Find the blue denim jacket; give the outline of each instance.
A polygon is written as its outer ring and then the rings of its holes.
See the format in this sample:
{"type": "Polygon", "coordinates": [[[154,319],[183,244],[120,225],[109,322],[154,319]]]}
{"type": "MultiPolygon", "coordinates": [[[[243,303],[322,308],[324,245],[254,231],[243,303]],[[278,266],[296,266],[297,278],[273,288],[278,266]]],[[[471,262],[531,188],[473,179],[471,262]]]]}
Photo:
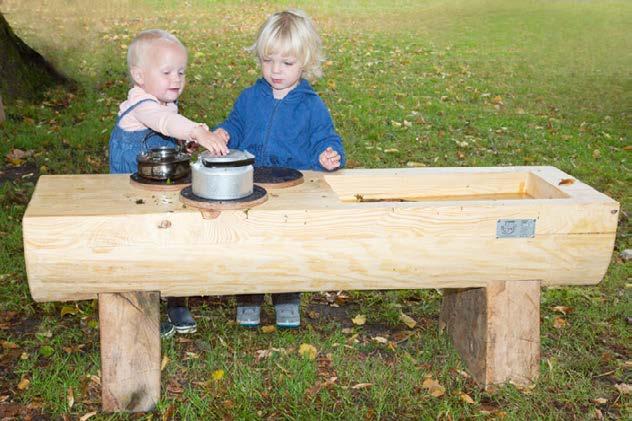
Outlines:
{"type": "Polygon", "coordinates": [[[297,169],[325,170],[319,162],[319,156],[327,147],[331,147],[341,155],[341,168],[345,163],[345,153],[340,136],[336,133],[333,122],[327,107],[306,80],[301,80],[298,86],[289,92],[282,100],[274,99],[271,86],[265,79],[259,79],[254,85],[244,90],[238,98],[228,118],[219,126],[228,132],[230,136],[229,147],[248,151],[255,155],[255,166],[287,167],[297,169]]]}

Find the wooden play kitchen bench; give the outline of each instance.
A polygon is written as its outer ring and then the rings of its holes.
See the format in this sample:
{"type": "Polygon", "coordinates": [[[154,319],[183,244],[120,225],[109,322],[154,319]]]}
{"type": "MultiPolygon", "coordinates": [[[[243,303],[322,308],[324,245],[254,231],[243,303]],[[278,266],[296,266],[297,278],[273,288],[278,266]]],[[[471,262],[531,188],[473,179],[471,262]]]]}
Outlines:
{"type": "Polygon", "coordinates": [[[484,387],[508,381],[526,383],[538,376],[540,342],[539,325],[541,285],[597,285],[610,263],[620,204],[554,167],[348,169],[331,174],[304,172],[305,183],[282,190],[269,190],[267,202],[246,210],[229,210],[202,215],[200,211],[182,206],[177,192],[151,192],[132,187],[128,175],[73,175],[41,176],[23,220],[24,249],[30,292],[36,302],[99,299],[103,409],[107,411],[151,411],[160,397],[159,296],[185,296],[300,291],[440,288],[445,291],[441,319],[473,377],[484,387]]]}

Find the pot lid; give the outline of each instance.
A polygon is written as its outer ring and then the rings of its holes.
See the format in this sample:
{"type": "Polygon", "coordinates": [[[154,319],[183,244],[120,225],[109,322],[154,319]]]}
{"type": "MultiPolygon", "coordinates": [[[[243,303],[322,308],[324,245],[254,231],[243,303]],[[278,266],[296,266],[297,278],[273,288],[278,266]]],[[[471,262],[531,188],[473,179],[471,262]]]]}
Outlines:
{"type": "Polygon", "coordinates": [[[227,155],[219,156],[214,155],[209,151],[204,151],[200,156],[201,161],[205,167],[232,167],[253,165],[255,161],[255,156],[248,152],[236,149],[229,149],[229,153],[227,155]]]}

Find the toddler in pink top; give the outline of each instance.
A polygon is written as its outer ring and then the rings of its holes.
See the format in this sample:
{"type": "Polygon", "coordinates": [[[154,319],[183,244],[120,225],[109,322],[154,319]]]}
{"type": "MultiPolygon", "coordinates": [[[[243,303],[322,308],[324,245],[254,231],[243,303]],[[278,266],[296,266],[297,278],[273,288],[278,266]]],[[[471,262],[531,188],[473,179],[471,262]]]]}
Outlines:
{"type": "MultiPolygon", "coordinates": [[[[177,38],[163,30],[150,30],[139,33],[130,44],[127,57],[129,73],[133,83],[126,100],[120,106],[120,111],[109,141],[109,160],[111,173],[134,173],[137,169],[137,155],[147,149],[166,146],[175,147],[180,143],[194,142],[216,154],[223,155],[228,153],[227,136],[210,132],[206,124],[194,122],[179,114],[177,100],[185,87],[185,71],[187,63],[187,51],[177,38]]],[[[161,323],[161,336],[166,337],[171,336],[176,331],[180,333],[191,333],[196,331],[196,324],[187,307],[184,299],[168,298],[167,303],[167,311],[170,323],[161,323]]]]}

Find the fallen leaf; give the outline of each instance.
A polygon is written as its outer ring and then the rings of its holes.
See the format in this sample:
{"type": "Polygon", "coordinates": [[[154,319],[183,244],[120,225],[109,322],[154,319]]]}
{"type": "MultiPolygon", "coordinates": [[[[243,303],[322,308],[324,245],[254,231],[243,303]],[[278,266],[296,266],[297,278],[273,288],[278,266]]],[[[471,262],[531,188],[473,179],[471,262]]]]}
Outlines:
{"type": "Polygon", "coordinates": [[[555,306],[552,311],[560,313],[564,315],[567,315],[573,312],[575,308],[563,306],[555,306]]]}
{"type": "Polygon", "coordinates": [[[632,386],[628,384],[624,383],[620,383],[622,384],[615,384],[615,388],[619,391],[619,393],[623,395],[627,395],[632,393],[632,386]]]}
{"type": "Polygon", "coordinates": [[[261,332],[267,334],[272,333],[276,331],[276,329],[275,325],[265,325],[261,327],[261,332]]]}
{"type": "Polygon", "coordinates": [[[18,389],[21,390],[26,390],[29,386],[30,385],[30,381],[29,379],[24,377],[24,378],[21,379],[17,386],[18,389]]]}
{"type": "Polygon", "coordinates": [[[596,150],[593,150],[592,154],[593,158],[598,159],[601,157],[601,153],[599,149],[594,149],[596,150]]]}
{"type": "Polygon", "coordinates": [[[592,402],[602,405],[607,403],[609,401],[605,398],[599,397],[601,398],[596,398],[592,400],[592,402]]]}
{"type": "Polygon", "coordinates": [[[16,349],[20,347],[16,344],[12,342],[6,341],[2,341],[1,344],[2,348],[5,349],[16,349]]]}
{"type": "Polygon", "coordinates": [[[358,325],[364,325],[366,322],[366,316],[364,315],[356,315],[352,320],[353,324],[358,325]]]}
{"type": "Polygon", "coordinates": [[[73,406],[75,401],[74,397],[74,393],[72,387],[68,387],[67,391],[67,395],[68,409],[71,409],[73,406]]]}
{"type": "Polygon", "coordinates": [[[373,384],[371,383],[359,383],[351,387],[351,389],[360,389],[367,388],[373,386],[373,384]]]}
{"type": "Polygon", "coordinates": [[[574,184],[575,180],[571,178],[562,178],[558,184],[559,185],[567,185],[574,184]]]}
{"type": "Polygon", "coordinates": [[[426,378],[422,384],[423,388],[427,389],[430,394],[435,397],[440,397],[444,395],[445,393],[445,389],[438,381],[431,378],[426,378]]]}
{"type": "Polygon", "coordinates": [[[61,317],[63,317],[68,314],[73,315],[77,314],[79,310],[78,309],[76,306],[63,306],[60,312],[61,317]]]}
{"type": "Polygon", "coordinates": [[[302,356],[312,360],[315,360],[318,352],[316,348],[312,345],[304,343],[300,345],[299,350],[299,354],[302,356]]]}
{"type": "Polygon", "coordinates": [[[555,317],[553,321],[553,326],[557,329],[561,329],[567,326],[568,324],[566,320],[561,317],[555,317]]]}
{"type": "Polygon", "coordinates": [[[491,99],[491,103],[495,105],[503,105],[502,97],[500,95],[496,95],[491,99]]]}
{"type": "Polygon", "coordinates": [[[401,313],[399,319],[411,329],[415,327],[417,323],[413,318],[403,313],[401,313]]]}
{"type": "Polygon", "coordinates": [[[186,358],[184,359],[199,359],[199,355],[198,354],[194,352],[186,351],[185,354],[186,358]]]}
{"type": "Polygon", "coordinates": [[[162,359],[161,364],[160,371],[163,371],[169,362],[170,360],[167,355],[164,355],[162,359]]]}
{"type": "Polygon", "coordinates": [[[350,334],[354,333],[354,329],[352,328],[344,328],[340,331],[344,334],[350,334]]]}
{"type": "Polygon", "coordinates": [[[469,404],[473,404],[475,403],[474,401],[468,394],[464,393],[460,393],[460,395],[459,396],[462,401],[469,404]]]}
{"type": "Polygon", "coordinates": [[[214,381],[218,381],[223,379],[225,373],[224,370],[220,369],[216,370],[212,373],[212,378],[214,381]]]}
{"type": "Polygon", "coordinates": [[[90,412],[85,414],[79,418],[79,421],[85,421],[94,416],[98,413],[96,412],[90,412]]]}
{"type": "Polygon", "coordinates": [[[372,338],[373,340],[379,343],[385,344],[389,342],[388,341],[386,338],[379,336],[377,336],[372,338]]]}
{"type": "Polygon", "coordinates": [[[406,164],[407,167],[423,167],[427,166],[423,163],[421,162],[412,161],[408,161],[406,164]]]}

